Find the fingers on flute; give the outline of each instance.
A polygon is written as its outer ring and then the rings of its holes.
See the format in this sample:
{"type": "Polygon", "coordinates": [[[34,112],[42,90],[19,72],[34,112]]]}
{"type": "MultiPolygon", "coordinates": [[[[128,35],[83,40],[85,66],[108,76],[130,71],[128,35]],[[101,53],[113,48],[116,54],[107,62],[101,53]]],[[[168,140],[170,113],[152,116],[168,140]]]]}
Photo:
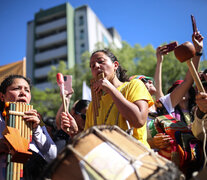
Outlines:
{"type": "Polygon", "coordinates": [[[32,109],[28,111],[25,111],[24,114],[26,115],[32,115],[37,116],[37,110],[33,109],[32,109]]]}

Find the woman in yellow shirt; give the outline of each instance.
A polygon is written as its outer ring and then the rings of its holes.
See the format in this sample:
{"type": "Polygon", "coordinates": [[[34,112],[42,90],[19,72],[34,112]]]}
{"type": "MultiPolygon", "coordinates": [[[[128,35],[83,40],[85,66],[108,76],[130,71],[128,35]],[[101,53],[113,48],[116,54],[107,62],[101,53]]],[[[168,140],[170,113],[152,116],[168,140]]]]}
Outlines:
{"type": "MultiPolygon", "coordinates": [[[[86,114],[85,130],[95,125],[117,125],[124,130],[128,130],[127,121],[132,129],[132,127],[134,128],[133,132],[133,136],[139,140],[148,147],[147,138],[146,126],[146,122],[148,114],[148,108],[153,105],[153,101],[151,96],[145,86],[141,80],[133,80],[129,82],[125,74],[126,70],[122,69],[116,57],[108,50],[99,50],[94,52],[91,56],[90,61],[90,66],[93,78],[99,77],[97,76],[102,73],[104,74],[104,78],[102,78],[93,83],[93,92],[98,93],[101,91],[105,92],[100,101],[100,107],[98,111],[98,117],[94,121],[93,100],[90,104],[86,114]]],[[[62,127],[65,131],[70,125],[70,123],[66,123],[69,119],[67,115],[63,113],[62,118],[62,127]]]]}

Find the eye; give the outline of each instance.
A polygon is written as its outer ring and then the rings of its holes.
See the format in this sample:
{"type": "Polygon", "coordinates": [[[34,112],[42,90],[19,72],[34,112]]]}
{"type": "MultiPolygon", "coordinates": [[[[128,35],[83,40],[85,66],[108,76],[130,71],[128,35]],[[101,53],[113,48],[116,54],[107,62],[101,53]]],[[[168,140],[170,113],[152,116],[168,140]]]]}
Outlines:
{"type": "Polygon", "coordinates": [[[21,88],[17,87],[13,87],[15,88],[12,88],[12,90],[19,90],[21,88]]]}
{"type": "Polygon", "coordinates": [[[30,92],[30,90],[29,89],[25,89],[26,92],[30,92]]]}

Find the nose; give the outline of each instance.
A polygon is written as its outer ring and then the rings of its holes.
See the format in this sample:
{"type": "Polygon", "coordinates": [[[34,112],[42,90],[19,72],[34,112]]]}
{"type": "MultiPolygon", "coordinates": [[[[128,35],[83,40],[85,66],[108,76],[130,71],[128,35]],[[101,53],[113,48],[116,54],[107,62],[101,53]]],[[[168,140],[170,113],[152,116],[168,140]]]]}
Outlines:
{"type": "Polygon", "coordinates": [[[26,91],[23,89],[21,89],[20,94],[22,96],[26,96],[26,91]]]}
{"type": "Polygon", "coordinates": [[[94,65],[94,69],[98,69],[100,66],[101,65],[97,62],[95,62],[94,65]]]}

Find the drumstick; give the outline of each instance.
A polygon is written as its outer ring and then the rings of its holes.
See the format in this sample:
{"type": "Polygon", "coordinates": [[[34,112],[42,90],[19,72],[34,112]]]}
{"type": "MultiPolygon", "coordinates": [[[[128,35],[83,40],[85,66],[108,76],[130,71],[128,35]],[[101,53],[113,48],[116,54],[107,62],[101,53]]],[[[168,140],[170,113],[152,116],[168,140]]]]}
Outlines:
{"type": "Polygon", "coordinates": [[[194,80],[197,87],[200,92],[205,92],[204,88],[199,77],[197,72],[192,62],[191,58],[195,56],[195,48],[192,43],[188,42],[186,42],[182,44],[175,48],[174,53],[176,57],[181,63],[186,62],[189,68],[189,70],[194,80]]]}
{"type": "MultiPolygon", "coordinates": [[[[67,112],[66,103],[64,92],[64,79],[62,73],[57,73],[56,77],[57,79],[57,83],[60,88],[62,96],[62,100],[63,104],[64,112],[67,112]]],[[[71,131],[69,129],[69,128],[67,128],[67,132],[71,131]]]]}

